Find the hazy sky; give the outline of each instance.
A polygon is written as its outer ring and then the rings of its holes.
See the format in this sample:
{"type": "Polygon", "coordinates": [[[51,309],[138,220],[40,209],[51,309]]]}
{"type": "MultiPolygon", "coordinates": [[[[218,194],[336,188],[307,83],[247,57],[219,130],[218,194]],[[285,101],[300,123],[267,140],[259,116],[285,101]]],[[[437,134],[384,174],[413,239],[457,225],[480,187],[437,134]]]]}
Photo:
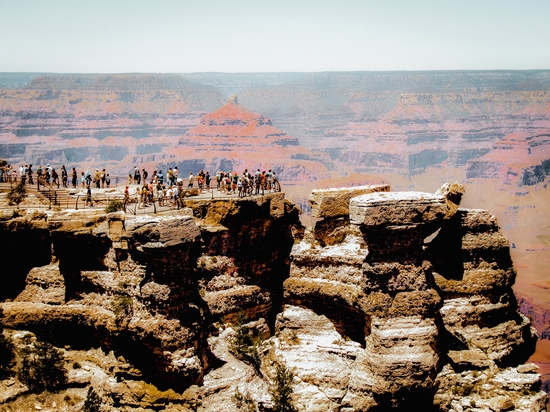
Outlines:
{"type": "Polygon", "coordinates": [[[187,72],[210,71],[226,72],[293,71],[510,69],[550,69],[550,0],[309,0],[29,0],[0,0],[0,71],[105,73],[110,72],[187,72]]]}

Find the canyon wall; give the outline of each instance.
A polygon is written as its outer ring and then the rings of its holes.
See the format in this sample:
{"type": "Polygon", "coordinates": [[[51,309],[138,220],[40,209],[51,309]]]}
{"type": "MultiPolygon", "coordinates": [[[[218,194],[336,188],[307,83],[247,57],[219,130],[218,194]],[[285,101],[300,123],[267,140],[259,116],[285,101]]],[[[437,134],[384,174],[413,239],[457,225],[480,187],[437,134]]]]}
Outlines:
{"type": "MultiPolygon", "coordinates": [[[[531,299],[536,318],[549,309],[547,267],[550,260],[550,230],[545,223],[550,209],[548,186],[550,167],[550,70],[504,71],[270,73],[192,73],[176,75],[138,74],[95,75],[63,75],[32,73],[0,73],[0,158],[16,163],[65,165],[80,170],[103,168],[124,180],[135,164],[151,170],[178,166],[181,175],[205,169],[212,175],[216,170],[274,169],[281,179],[288,198],[311,214],[307,198],[313,188],[392,182],[393,189],[430,191],[447,181],[461,181],[468,187],[463,203],[465,207],[491,210],[512,245],[511,253],[519,273],[513,290],[531,299]],[[226,99],[238,93],[238,103],[229,110],[226,99]]],[[[550,378],[549,340],[541,334],[539,363],[550,378]]]]}
{"type": "Polygon", "coordinates": [[[25,336],[47,341],[62,349],[69,379],[59,393],[36,399],[17,378],[0,382],[0,396],[5,404],[14,408],[29,402],[82,405],[87,389],[92,386],[111,410],[238,411],[246,404],[267,411],[274,409],[272,394],[277,369],[282,365],[292,372],[292,402],[299,411],[355,411],[403,409],[413,400],[427,410],[461,411],[473,406],[479,410],[543,410],[546,399],[535,364],[523,364],[534,350],[536,335],[527,318],[520,314],[511,287],[516,276],[509,253],[509,244],[490,212],[457,208],[464,190],[459,184],[447,185],[435,195],[421,192],[390,192],[388,185],[314,191],[310,200],[318,222],[307,229],[299,223],[299,210],[280,193],[242,199],[185,200],[185,209],[154,215],[131,216],[121,212],[106,214],[100,211],[44,212],[32,210],[4,213],[0,222],[3,260],[19,262],[5,277],[1,307],[4,332],[18,348],[29,344],[25,336]],[[244,334],[253,336],[244,359],[235,348],[235,341],[244,334]]]}

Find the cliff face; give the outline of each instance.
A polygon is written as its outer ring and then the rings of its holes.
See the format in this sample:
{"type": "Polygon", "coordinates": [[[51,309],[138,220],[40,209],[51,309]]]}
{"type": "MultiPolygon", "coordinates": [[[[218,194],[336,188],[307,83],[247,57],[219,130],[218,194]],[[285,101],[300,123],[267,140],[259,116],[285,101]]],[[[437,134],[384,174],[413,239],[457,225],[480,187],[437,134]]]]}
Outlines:
{"type": "Polygon", "coordinates": [[[5,249],[2,258],[22,262],[5,281],[2,325],[6,328],[30,330],[40,338],[47,337],[57,345],[83,351],[99,347],[123,357],[135,369],[120,373],[130,378],[141,378],[163,389],[172,388],[180,390],[201,382],[212,359],[206,340],[211,323],[235,318],[242,311],[251,317],[273,317],[273,302],[280,306],[282,295],[277,277],[288,271],[288,254],[293,241],[291,228],[298,225],[296,210],[284,201],[282,193],[248,201],[189,202],[192,208],[166,216],[126,218],[123,212],[106,215],[100,212],[27,213],[15,218],[4,217],[0,233],[4,244],[22,243],[22,236],[31,240],[29,247],[37,248],[36,258],[26,259],[29,249],[18,247],[5,249]],[[277,248],[265,248],[266,243],[277,248]]]}
{"type": "Polygon", "coordinates": [[[192,127],[203,114],[219,106],[223,99],[219,91],[210,87],[191,83],[176,75],[139,75],[42,76],[34,79],[27,87],[18,89],[5,89],[0,91],[0,156],[15,161],[19,159],[35,165],[42,163],[60,163],[77,165],[102,164],[114,170],[117,164],[124,159],[133,166],[136,161],[142,162],[169,145],[173,145],[179,136],[192,127]]]}
{"type": "MultiPolygon", "coordinates": [[[[241,410],[246,404],[270,411],[274,406],[270,395],[278,364],[294,372],[292,400],[299,411],[362,411],[404,407],[413,400],[427,410],[463,410],[466,405],[483,410],[543,410],[546,397],[540,390],[540,378],[534,365],[521,365],[533,351],[536,337],[527,318],[519,314],[511,287],[515,276],[507,241],[490,213],[479,210],[457,209],[463,189],[453,184],[434,195],[418,192],[390,192],[387,185],[313,192],[311,201],[318,223],[304,231],[298,221],[298,210],[280,194],[234,200],[188,200],[183,211],[154,216],[126,216],[122,211],[107,215],[94,211],[5,214],[0,223],[3,248],[3,260],[22,261],[5,280],[9,287],[3,289],[2,324],[15,345],[23,345],[25,330],[60,347],[70,363],[79,362],[79,368],[68,366],[68,389],[63,390],[82,399],[91,384],[111,407],[132,410],[216,411],[241,410]],[[248,348],[247,357],[239,357],[235,341],[250,332],[255,338],[244,345],[248,348]],[[18,246],[21,239],[28,239],[36,254],[18,246]]],[[[32,399],[20,381],[0,382],[0,394],[5,404],[15,407],[24,399],[32,399]]]]}

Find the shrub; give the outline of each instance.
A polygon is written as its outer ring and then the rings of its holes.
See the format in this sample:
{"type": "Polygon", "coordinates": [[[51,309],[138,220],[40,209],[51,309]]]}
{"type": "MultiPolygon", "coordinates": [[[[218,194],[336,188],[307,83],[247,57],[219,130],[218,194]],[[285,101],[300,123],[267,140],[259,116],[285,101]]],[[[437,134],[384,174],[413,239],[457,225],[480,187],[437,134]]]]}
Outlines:
{"type": "Polygon", "coordinates": [[[21,182],[15,186],[11,188],[7,195],[9,205],[19,205],[27,196],[27,190],[25,185],[21,182]]]}
{"type": "Polygon", "coordinates": [[[104,210],[106,214],[107,213],[116,212],[124,209],[124,205],[123,201],[117,199],[113,199],[109,201],[104,210]]]}
{"type": "Polygon", "coordinates": [[[239,411],[248,412],[257,412],[257,403],[253,400],[251,396],[248,392],[244,394],[237,389],[235,393],[231,398],[231,399],[239,411]]]}
{"type": "Polygon", "coordinates": [[[274,386],[271,392],[273,404],[273,410],[276,412],[297,412],[297,410],[292,403],[291,397],[293,390],[292,382],[294,377],[292,372],[287,369],[285,365],[281,364],[277,364],[276,374],[274,386]]]}
{"type": "Polygon", "coordinates": [[[61,351],[47,342],[37,341],[32,346],[27,339],[27,344],[21,351],[22,363],[18,375],[19,380],[27,386],[31,391],[40,392],[47,390],[54,390],[64,385],[67,381],[66,372],[64,366],[64,357],[61,351]]]}
{"type": "Polygon", "coordinates": [[[124,295],[115,296],[111,303],[112,308],[118,323],[125,319],[129,319],[133,314],[133,301],[132,297],[124,295]]]}
{"type": "Polygon", "coordinates": [[[100,397],[91,386],[90,386],[88,390],[86,398],[83,407],[82,411],[85,412],[99,412],[102,402],[100,397]]]}
{"type": "Polygon", "coordinates": [[[234,339],[231,340],[229,349],[237,358],[249,363],[257,369],[259,369],[261,365],[261,361],[258,349],[260,342],[260,337],[254,337],[250,328],[245,324],[246,320],[242,314],[240,314],[237,321],[234,339]]]}

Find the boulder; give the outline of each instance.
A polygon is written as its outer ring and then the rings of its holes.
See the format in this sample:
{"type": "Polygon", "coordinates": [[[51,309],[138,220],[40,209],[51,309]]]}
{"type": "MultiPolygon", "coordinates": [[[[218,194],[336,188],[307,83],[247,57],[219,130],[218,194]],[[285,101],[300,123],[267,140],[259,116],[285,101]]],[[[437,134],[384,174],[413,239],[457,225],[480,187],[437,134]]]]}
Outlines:
{"type": "Polygon", "coordinates": [[[375,227],[400,226],[424,224],[442,221],[447,213],[447,208],[444,196],[421,192],[392,192],[386,193],[382,192],[362,195],[351,199],[349,209],[350,219],[351,223],[365,227],[375,227]]]}
{"type": "Polygon", "coordinates": [[[350,200],[355,197],[366,194],[378,192],[389,192],[391,186],[387,185],[367,185],[367,186],[336,188],[319,190],[313,190],[308,200],[312,209],[312,216],[318,218],[329,218],[348,217],[349,211],[350,200]]]}

